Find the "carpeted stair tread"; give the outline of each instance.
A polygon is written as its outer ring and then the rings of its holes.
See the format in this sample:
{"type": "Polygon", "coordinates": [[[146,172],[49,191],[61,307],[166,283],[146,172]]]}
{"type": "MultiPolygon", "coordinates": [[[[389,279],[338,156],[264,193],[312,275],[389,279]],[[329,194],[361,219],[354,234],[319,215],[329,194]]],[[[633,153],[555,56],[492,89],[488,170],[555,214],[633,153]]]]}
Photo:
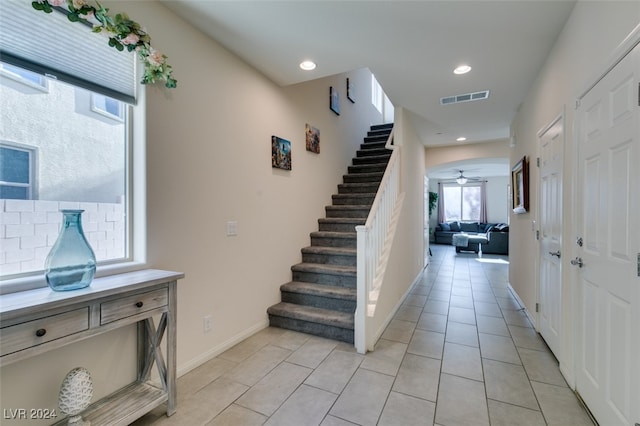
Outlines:
{"type": "Polygon", "coordinates": [[[357,294],[357,290],[350,288],[326,285],[320,285],[311,283],[296,281],[292,281],[284,284],[280,287],[281,291],[311,295],[321,296],[327,298],[340,299],[356,301],[357,294]]]}
{"type": "Polygon", "coordinates": [[[386,156],[390,154],[392,152],[383,147],[381,148],[378,147],[374,148],[373,147],[369,147],[369,148],[362,149],[358,151],[356,155],[361,158],[361,157],[380,156],[386,156]]]}
{"type": "Polygon", "coordinates": [[[355,157],[351,160],[353,165],[366,164],[386,164],[389,160],[391,156],[390,150],[389,153],[381,155],[376,155],[361,157],[355,157]]]}
{"type": "Polygon", "coordinates": [[[369,193],[376,193],[378,188],[380,184],[379,182],[358,182],[354,183],[348,183],[338,184],[338,194],[346,194],[369,193]]]}
{"type": "Polygon", "coordinates": [[[322,218],[318,220],[318,223],[323,223],[334,224],[332,223],[341,224],[352,224],[355,226],[360,225],[364,225],[366,222],[366,218],[322,218]]]}
{"type": "Polygon", "coordinates": [[[359,210],[363,208],[370,208],[370,206],[366,205],[356,205],[338,206],[328,205],[330,206],[325,206],[325,208],[330,208],[334,210],[359,210]]]}
{"type": "Polygon", "coordinates": [[[346,232],[326,231],[315,231],[309,234],[313,237],[323,237],[338,238],[349,239],[356,238],[357,236],[356,232],[346,232]]]}
{"type": "Polygon", "coordinates": [[[330,254],[346,256],[354,256],[357,254],[357,250],[352,248],[335,247],[315,246],[309,246],[302,249],[302,253],[325,254],[330,254]]]}
{"type": "Polygon", "coordinates": [[[295,272],[308,272],[329,275],[352,276],[356,276],[357,268],[353,266],[338,265],[326,264],[308,263],[302,262],[291,267],[291,270],[295,272]]]}
{"type": "Polygon", "coordinates": [[[376,193],[374,192],[369,193],[366,192],[362,193],[351,193],[333,194],[332,199],[333,205],[371,205],[375,199],[376,193]]]}
{"type": "Polygon", "coordinates": [[[349,329],[353,329],[354,325],[354,314],[346,313],[336,311],[313,307],[282,302],[268,308],[268,314],[295,319],[349,329]]]}
{"type": "Polygon", "coordinates": [[[366,218],[323,218],[318,220],[319,232],[354,232],[356,226],[364,225],[366,222],[366,218]]]}
{"type": "Polygon", "coordinates": [[[386,168],[387,163],[365,164],[355,164],[348,167],[348,173],[352,174],[363,173],[379,172],[383,172],[386,168]]]}
{"type": "Polygon", "coordinates": [[[387,133],[382,133],[378,135],[365,136],[364,141],[366,143],[386,142],[388,139],[389,134],[387,133]]]}
{"type": "Polygon", "coordinates": [[[380,182],[383,176],[384,176],[384,172],[364,172],[360,173],[355,173],[343,175],[343,180],[345,183],[366,182],[380,182]]]}

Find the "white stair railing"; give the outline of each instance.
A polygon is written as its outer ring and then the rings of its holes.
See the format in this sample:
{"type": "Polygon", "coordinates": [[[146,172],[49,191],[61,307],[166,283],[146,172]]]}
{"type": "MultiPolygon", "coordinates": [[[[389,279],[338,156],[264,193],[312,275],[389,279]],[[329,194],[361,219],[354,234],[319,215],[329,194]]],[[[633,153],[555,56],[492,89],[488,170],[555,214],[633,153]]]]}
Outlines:
{"type": "Polygon", "coordinates": [[[385,255],[385,244],[388,240],[392,220],[400,194],[400,146],[393,145],[394,131],[392,130],[385,147],[393,151],[382,179],[365,225],[357,226],[357,304],[354,321],[354,342],[356,349],[359,353],[364,353],[368,350],[373,350],[373,344],[370,329],[366,326],[374,312],[384,270],[383,259],[385,255]]]}

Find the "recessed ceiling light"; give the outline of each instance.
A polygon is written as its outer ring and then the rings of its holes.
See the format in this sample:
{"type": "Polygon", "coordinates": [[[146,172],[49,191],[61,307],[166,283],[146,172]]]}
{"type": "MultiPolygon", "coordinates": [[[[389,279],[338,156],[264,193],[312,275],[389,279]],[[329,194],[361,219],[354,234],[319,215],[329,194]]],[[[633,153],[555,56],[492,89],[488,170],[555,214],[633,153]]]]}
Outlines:
{"type": "Polygon", "coordinates": [[[299,64],[301,65],[299,65],[302,70],[308,71],[312,70],[316,68],[316,64],[313,61],[307,60],[304,61],[299,64]]]}
{"type": "Polygon", "coordinates": [[[466,65],[461,65],[454,69],[454,74],[455,74],[459,75],[468,73],[472,69],[470,66],[466,65]]]}
{"type": "Polygon", "coordinates": [[[459,143],[460,142],[466,141],[467,138],[465,137],[460,137],[456,139],[459,143]]]}

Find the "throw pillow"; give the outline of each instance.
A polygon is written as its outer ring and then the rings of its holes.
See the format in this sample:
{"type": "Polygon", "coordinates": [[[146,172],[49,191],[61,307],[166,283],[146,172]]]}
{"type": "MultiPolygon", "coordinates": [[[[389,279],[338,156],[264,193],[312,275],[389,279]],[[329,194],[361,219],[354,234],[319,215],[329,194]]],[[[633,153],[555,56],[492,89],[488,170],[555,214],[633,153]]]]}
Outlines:
{"type": "Polygon", "coordinates": [[[478,232],[478,227],[477,223],[467,223],[464,222],[460,223],[460,230],[463,232],[471,232],[475,233],[478,232]]]}
{"type": "Polygon", "coordinates": [[[447,223],[442,223],[438,225],[441,227],[442,231],[451,231],[450,225],[447,223]]]}
{"type": "Polygon", "coordinates": [[[460,232],[460,227],[457,221],[455,221],[450,223],[450,230],[456,232],[460,232]]]}

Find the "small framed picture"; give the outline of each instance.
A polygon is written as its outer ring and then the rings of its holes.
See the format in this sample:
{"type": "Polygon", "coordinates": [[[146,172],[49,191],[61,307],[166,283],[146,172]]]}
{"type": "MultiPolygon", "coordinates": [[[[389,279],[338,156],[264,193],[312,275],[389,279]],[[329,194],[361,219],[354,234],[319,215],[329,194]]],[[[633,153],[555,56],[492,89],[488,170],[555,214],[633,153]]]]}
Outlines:
{"type": "Polygon", "coordinates": [[[320,131],[316,128],[307,123],[305,128],[306,140],[306,150],[315,153],[320,153],[320,146],[319,148],[320,140],[320,131]]]}
{"type": "Polygon", "coordinates": [[[525,155],[512,169],[512,180],[511,184],[512,192],[513,212],[516,214],[526,213],[529,209],[529,168],[527,159],[525,155]]]}
{"type": "Polygon", "coordinates": [[[355,91],[354,85],[350,78],[346,78],[346,86],[347,98],[353,103],[355,103],[355,95],[354,91],[355,91]]]}
{"type": "Polygon", "coordinates": [[[337,90],[332,86],[330,88],[330,108],[336,115],[340,115],[340,105],[339,94],[337,90]]]}
{"type": "Polygon", "coordinates": [[[272,168],[277,168],[287,170],[291,170],[291,142],[276,136],[272,136],[271,140],[272,146],[272,168]]]}

